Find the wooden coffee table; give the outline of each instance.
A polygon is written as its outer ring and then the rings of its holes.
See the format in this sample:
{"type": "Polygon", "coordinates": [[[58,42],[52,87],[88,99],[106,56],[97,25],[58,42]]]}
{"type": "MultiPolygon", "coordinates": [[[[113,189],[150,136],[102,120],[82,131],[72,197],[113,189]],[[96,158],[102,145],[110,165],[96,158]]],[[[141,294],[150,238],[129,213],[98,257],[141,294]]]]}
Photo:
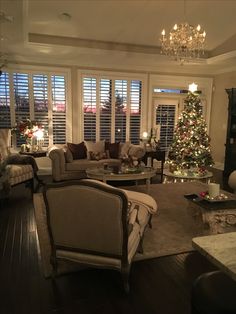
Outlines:
{"type": "Polygon", "coordinates": [[[131,172],[127,173],[123,173],[119,172],[114,174],[113,170],[105,170],[102,168],[92,168],[86,170],[86,175],[87,173],[88,178],[94,179],[102,181],[106,183],[108,181],[136,181],[136,184],[138,180],[146,180],[146,186],[147,192],[149,195],[150,185],[150,179],[156,175],[156,170],[152,168],[144,168],[139,172],[135,172],[131,173],[131,172]]]}

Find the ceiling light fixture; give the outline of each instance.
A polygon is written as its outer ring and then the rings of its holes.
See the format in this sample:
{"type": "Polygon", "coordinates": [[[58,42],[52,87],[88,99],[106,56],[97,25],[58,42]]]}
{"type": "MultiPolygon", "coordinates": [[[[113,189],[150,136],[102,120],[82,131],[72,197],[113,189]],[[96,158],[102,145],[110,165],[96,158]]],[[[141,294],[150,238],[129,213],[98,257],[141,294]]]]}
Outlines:
{"type": "Polygon", "coordinates": [[[59,18],[63,21],[70,21],[71,19],[71,15],[68,13],[61,13],[59,16],[59,18]]]}
{"type": "MultiPolygon", "coordinates": [[[[206,35],[206,31],[202,31],[200,24],[196,27],[191,25],[186,22],[179,24],[175,24],[173,28],[170,32],[168,38],[164,29],[162,31],[160,40],[161,42],[161,53],[171,57],[175,60],[180,62],[182,64],[187,61],[187,62],[194,59],[197,59],[204,55],[204,47],[206,35]]],[[[185,0],[184,1],[184,18],[186,21],[185,6],[185,0]]]]}

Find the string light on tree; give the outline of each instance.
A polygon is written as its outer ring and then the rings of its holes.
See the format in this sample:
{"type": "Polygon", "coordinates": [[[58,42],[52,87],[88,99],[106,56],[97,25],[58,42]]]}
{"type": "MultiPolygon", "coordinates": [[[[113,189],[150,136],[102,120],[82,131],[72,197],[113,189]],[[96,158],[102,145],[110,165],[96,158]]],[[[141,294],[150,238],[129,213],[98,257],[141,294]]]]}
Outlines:
{"type": "Polygon", "coordinates": [[[187,175],[191,174],[194,176],[200,176],[206,174],[206,166],[212,166],[214,162],[211,155],[210,144],[210,139],[207,133],[206,123],[202,114],[202,110],[201,101],[197,93],[195,93],[197,86],[194,82],[191,86],[191,88],[194,92],[189,91],[189,92],[184,102],[185,106],[183,111],[180,115],[177,122],[169,155],[168,162],[170,166],[170,171],[176,174],[187,175]]]}

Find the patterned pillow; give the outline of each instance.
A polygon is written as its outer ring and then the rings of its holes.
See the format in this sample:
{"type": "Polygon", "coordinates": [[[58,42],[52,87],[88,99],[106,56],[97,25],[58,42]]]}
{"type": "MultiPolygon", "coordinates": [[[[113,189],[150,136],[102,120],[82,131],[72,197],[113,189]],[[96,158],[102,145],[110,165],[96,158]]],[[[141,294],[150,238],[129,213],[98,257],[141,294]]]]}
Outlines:
{"type": "Polygon", "coordinates": [[[70,151],[71,151],[73,158],[74,159],[86,159],[87,155],[87,152],[86,147],[84,143],[85,142],[82,142],[78,144],[71,143],[67,143],[67,146],[70,151]]]}
{"type": "Polygon", "coordinates": [[[104,153],[105,151],[105,141],[103,140],[101,141],[96,142],[88,141],[84,141],[85,144],[87,149],[87,158],[90,159],[90,152],[99,153],[104,153]]]}
{"type": "Polygon", "coordinates": [[[107,154],[104,152],[95,152],[91,151],[89,152],[90,158],[90,160],[96,160],[107,159],[107,154]]]}

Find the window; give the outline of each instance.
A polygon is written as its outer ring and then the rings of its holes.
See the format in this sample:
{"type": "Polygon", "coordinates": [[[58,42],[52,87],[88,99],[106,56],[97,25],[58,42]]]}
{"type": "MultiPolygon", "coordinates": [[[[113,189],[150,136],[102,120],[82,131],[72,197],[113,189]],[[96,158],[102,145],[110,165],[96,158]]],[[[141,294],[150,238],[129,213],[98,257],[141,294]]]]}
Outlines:
{"type": "Polygon", "coordinates": [[[141,111],[142,81],[136,80],[109,78],[102,78],[95,76],[90,77],[84,76],[82,80],[82,90],[84,133],[84,140],[100,140],[104,139],[110,141],[119,141],[124,142],[129,139],[132,143],[139,143],[140,137],[141,111]]]}
{"type": "Polygon", "coordinates": [[[138,81],[131,81],[130,98],[130,139],[132,143],[137,144],[139,143],[139,139],[141,120],[141,99],[142,93],[141,95],[142,86],[142,82],[138,81]]]}
{"type": "MultiPolygon", "coordinates": [[[[33,86],[34,106],[34,116],[35,120],[40,121],[45,129],[48,129],[48,79],[47,75],[41,74],[37,74],[33,75],[33,86]]],[[[49,143],[48,133],[46,132],[44,136],[44,145],[48,145],[49,143]]]]}
{"type": "Polygon", "coordinates": [[[53,134],[53,144],[62,144],[66,142],[66,93],[65,80],[64,76],[52,75],[51,77],[52,99],[52,112],[53,134]]]}
{"type": "Polygon", "coordinates": [[[112,92],[112,81],[108,79],[101,79],[100,90],[100,140],[104,139],[109,141],[111,136],[111,129],[112,109],[112,100],[111,96],[112,92]]]}
{"type": "Polygon", "coordinates": [[[169,147],[172,143],[174,131],[175,124],[176,106],[177,105],[159,104],[158,105],[156,109],[156,124],[160,125],[160,149],[163,150],[168,150],[169,147]]]}
{"type": "Polygon", "coordinates": [[[3,72],[1,76],[0,77],[0,128],[10,128],[11,126],[10,107],[10,98],[9,81],[9,77],[8,73],[3,72]]]}
{"type": "MultiPolygon", "coordinates": [[[[0,127],[7,127],[9,128],[19,121],[27,119],[35,120],[41,123],[46,131],[44,138],[44,145],[66,143],[66,120],[67,108],[66,85],[66,79],[65,75],[50,74],[34,72],[22,72],[3,72],[0,78],[0,127]],[[14,95],[10,96],[10,87],[14,91],[14,95]]],[[[24,141],[22,138],[17,138],[16,141],[17,146],[21,145],[24,141]]]]}

